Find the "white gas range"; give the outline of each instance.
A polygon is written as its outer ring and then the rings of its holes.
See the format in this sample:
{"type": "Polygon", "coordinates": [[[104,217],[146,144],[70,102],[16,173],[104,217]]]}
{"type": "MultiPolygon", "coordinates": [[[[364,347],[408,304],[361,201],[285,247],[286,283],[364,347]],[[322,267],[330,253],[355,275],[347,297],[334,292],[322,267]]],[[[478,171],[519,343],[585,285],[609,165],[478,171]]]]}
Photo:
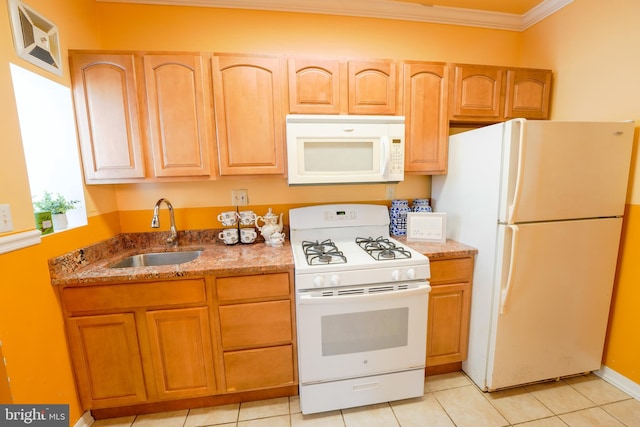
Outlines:
{"type": "Polygon", "coordinates": [[[295,266],[295,277],[301,410],[305,414],[421,396],[423,392],[426,345],[426,329],[430,271],[427,257],[389,237],[389,214],[386,206],[365,204],[333,204],[290,209],[290,236],[295,266]]]}

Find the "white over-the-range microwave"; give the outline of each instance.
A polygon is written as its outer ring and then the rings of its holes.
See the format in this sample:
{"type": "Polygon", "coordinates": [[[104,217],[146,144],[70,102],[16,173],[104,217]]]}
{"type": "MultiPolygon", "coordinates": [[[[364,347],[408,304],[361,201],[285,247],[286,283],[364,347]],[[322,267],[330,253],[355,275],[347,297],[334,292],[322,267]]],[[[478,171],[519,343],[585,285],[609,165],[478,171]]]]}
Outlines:
{"type": "Polygon", "coordinates": [[[404,143],[405,133],[404,116],[365,116],[343,115],[288,115],[286,119],[286,130],[289,185],[340,184],[401,182],[404,178],[404,143]]]}

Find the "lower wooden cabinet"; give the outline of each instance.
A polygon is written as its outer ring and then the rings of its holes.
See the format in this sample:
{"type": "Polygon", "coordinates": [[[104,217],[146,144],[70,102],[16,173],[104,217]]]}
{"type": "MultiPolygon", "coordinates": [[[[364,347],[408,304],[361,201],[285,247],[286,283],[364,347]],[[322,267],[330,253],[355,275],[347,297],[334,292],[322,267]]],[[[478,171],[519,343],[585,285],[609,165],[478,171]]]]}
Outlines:
{"type": "Polygon", "coordinates": [[[472,277],[473,273],[473,257],[467,257],[436,260],[430,261],[431,277],[430,281],[432,288],[429,299],[427,337],[427,355],[426,359],[427,373],[432,366],[449,365],[460,363],[466,359],[468,342],[472,277]]]}
{"type": "Polygon", "coordinates": [[[199,279],[74,287],[61,289],[63,307],[65,311],[68,339],[81,401],[85,409],[101,408],[187,397],[202,396],[215,393],[216,387],[211,333],[204,279],[199,279]]]}
{"type": "Polygon", "coordinates": [[[182,309],[159,310],[146,312],[147,326],[157,394],[159,399],[170,399],[212,394],[216,392],[208,310],[205,306],[182,309]]]}
{"type": "Polygon", "coordinates": [[[290,274],[284,273],[217,278],[216,283],[220,336],[224,367],[224,388],[226,392],[233,392],[260,389],[277,386],[293,385],[297,383],[297,371],[295,351],[295,322],[293,314],[293,283],[290,274]]]}
{"type": "Polygon", "coordinates": [[[230,351],[224,352],[225,375],[227,391],[234,391],[258,389],[286,384],[294,384],[295,378],[293,345],[284,345],[282,346],[267,347],[237,351],[230,351]]]}
{"type": "Polygon", "coordinates": [[[197,278],[126,283],[76,285],[57,288],[61,299],[71,357],[82,407],[86,410],[133,407],[143,404],[159,405],[158,410],[185,399],[208,398],[239,392],[262,392],[266,399],[274,389],[285,390],[297,386],[297,366],[294,311],[293,268],[281,272],[227,277],[208,276],[197,278]]]}
{"type": "Polygon", "coordinates": [[[67,332],[71,354],[74,364],[76,381],[82,403],[84,408],[105,407],[139,403],[147,400],[141,356],[136,327],[135,317],[133,313],[120,313],[114,314],[76,317],[67,320],[67,332]]]}

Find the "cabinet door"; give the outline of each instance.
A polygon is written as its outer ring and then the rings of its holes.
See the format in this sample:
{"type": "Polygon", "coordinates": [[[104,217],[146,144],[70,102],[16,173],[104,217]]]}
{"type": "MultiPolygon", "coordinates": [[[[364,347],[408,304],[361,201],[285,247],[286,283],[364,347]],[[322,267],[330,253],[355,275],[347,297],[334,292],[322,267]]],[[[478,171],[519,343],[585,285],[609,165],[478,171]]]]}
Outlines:
{"type": "Polygon", "coordinates": [[[71,54],[70,58],[73,92],[79,138],[86,183],[99,183],[104,180],[113,180],[133,178],[141,178],[145,177],[140,116],[138,105],[136,75],[136,61],[134,55],[128,54],[71,54]]]}
{"type": "Polygon", "coordinates": [[[507,77],[505,101],[505,118],[547,119],[549,115],[552,71],[548,70],[518,69],[512,69],[507,71],[507,77]]]}
{"type": "Polygon", "coordinates": [[[503,108],[502,93],[504,69],[496,67],[468,65],[453,65],[453,80],[451,98],[451,120],[472,121],[483,121],[496,122],[501,120],[503,108]]]}
{"type": "Polygon", "coordinates": [[[359,61],[353,60],[348,62],[348,85],[349,91],[348,110],[349,114],[385,114],[392,115],[396,114],[397,78],[396,64],[392,61],[379,60],[375,61],[359,61]]]}
{"type": "Polygon", "coordinates": [[[342,63],[338,60],[305,59],[299,58],[289,58],[288,63],[289,113],[306,114],[338,114],[342,112],[342,106],[346,104],[347,95],[346,70],[342,70],[342,63]]]}
{"type": "Polygon", "coordinates": [[[153,311],[147,312],[146,315],[156,388],[160,399],[166,399],[204,395],[209,395],[215,393],[215,382],[211,338],[207,307],[193,308],[153,311]]]}
{"type": "Polygon", "coordinates": [[[191,176],[211,176],[210,156],[213,139],[210,122],[212,118],[208,64],[201,55],[147,55],[143,56],[147,101],[148,105],[150,142],[153,159],[154,175],[158,177],[191,176]]]}
{"type": "Polygon", "coordinates": [[[404,62],[403,67],[403,77],[405,128],[405,171],[435,174],[446,173],[447,162],[448,130],[448,69],[446,65],[441,63],[413,62],[404,62]]]}
{"type": "Polygon", "coordinates": [[[273,57],[260,57],[225,55],[220,54],[213,57],[213,77],[216,127],[218,136],[218,143],[220,171],[222,175],[284,174],[284,125],[282,79],[282,67],[281,59],[273,57]]]}
{"type": "Polygon", "coordinates": [[[429,302],[428,315],[427,346],[426,366],[430,366],[462,361],[466,359],[468,340],[468,330],[470,303],[470,283],[456,283],[458,284],[436,285],[432,286],[429,302]]]}
{"type": "Polygon", "coordinates": [[[132,313],[69,318],[67,325],[70,351],[75,369],[78,388],[83,409],[103,408],[137,403],[145,401],[146,397],[144,378],[134,316],[132,313]]]}

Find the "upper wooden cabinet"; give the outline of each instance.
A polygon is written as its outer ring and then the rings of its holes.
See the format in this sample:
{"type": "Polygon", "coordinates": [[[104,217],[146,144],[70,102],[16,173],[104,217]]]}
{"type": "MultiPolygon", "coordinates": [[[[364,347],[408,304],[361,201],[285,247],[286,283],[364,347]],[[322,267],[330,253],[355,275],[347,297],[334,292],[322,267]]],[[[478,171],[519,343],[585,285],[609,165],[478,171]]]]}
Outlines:
{"type": "Polygon", "coordinates": [[[343,106],[347,104],[346,64],[338,60],[332,60],[293,58],[288,58],[288,67],[289,107],[289,113],[300,114],[341,114],[343,106]]]}
{"type": "Polygon", "coordinates": [[[353,60],[348,62],[349,114],[384,114],[393,115],[397,113],[396,104],[397,82],[397,67],[395,62],[383,60],[359,61],[353,60]]]}
{"type": "Polygon", "coordinates": [[[397,114],[397,100],[398,89],[397,66],[394,61],[384,60],[350,60],[303,58],[288,58],[289,113],[302,114],[336,114],[393,115],[397,114]]]}
{"type": "Polygon", "coordinates": [[[451,85],[450,112],[450,120],[458,122],[467,122],[488,123],[497,122],[517,117],[532,119],[546,119],[549,115],[549,110],[551,83],[551,70],[526,69],[473,65],[452,64],[453,81],[451,85]]]}
{"type": "Polygon", "coordinates": [[[429,174],[441,174],[446,172],[447,164],[447,148],[449,132],[448,121],[448,94],[449,70],[445,63],[436,63],[412,61],[406,61],[402,63],[403,77],[403,90],[405,125],[405,171],[429,174]]]}
{"type": "Polygon", "coordinates": [[[220,171],[221,175],[284,174],[284,134],[283,59],[276,57],[263,57],[239,55],[216,54],[213,58],[213,80],[216,124],[218,141],[220,171]]]}
{"type": "Polygon", "coordinates": [[[508,119],[521,117],[531,119],[547,119],[549,116],[552,71],[548,70],[524,69],[509,69],[507,72],[507,77],[505,97],[505,118],[508,119]]]}
{"type": "Polygon", "coordinates": [[[90,184],[203,180],[214,179],[218,176],[267,175],[285,176],[285,114],[405,115],[405,172],[421,174],[444,174],[447,170],[447,146],[450,123],[489,124],[514,118],[545,119],[549,117],[551,70],[409,61],[269,56],[234,54],[70,51],[71,74],[79,137],[86,182],[90,184]]]}
{"type": "Polygon", "coordinates": [[[213,146],[211,95],[208,61],[200,55],[144,55],[145,88],[149,120],[149,137],[154,175],[158,177],[197,176],[211,176],[211,154],[213,146]]]}
{"type": "Polygon", "coordinates": [[[467,65],[453,65],[453,77],[451,99],[451,120],[458,120],[475,119],[490,121],[499,121],[503,108],[502,90],[504,70],[496,67],[467,65]]]}
{"type": "Polygon", "coordinates": [[[77,126],[86,183],[98,183],[105,180],[140,178],[145,177],[141,115],[138,99],[138,86],[136,77],[138,66],[137,58],[132,54],[70,54],[70,66],[77,126]]]}
{"type": "Polygon", "coordinates": [[[91,184],[100,183],[138,182],[142,179],[160,181],[169,178],[211,177],[215,175],[211,159],[215,147],[212,128],[211,84],[208,61],[199,54],[158,54],[124,53],[119,54],[72,52],[70,56],[73,90],[79,136],[86,182],[91,184]]]}

